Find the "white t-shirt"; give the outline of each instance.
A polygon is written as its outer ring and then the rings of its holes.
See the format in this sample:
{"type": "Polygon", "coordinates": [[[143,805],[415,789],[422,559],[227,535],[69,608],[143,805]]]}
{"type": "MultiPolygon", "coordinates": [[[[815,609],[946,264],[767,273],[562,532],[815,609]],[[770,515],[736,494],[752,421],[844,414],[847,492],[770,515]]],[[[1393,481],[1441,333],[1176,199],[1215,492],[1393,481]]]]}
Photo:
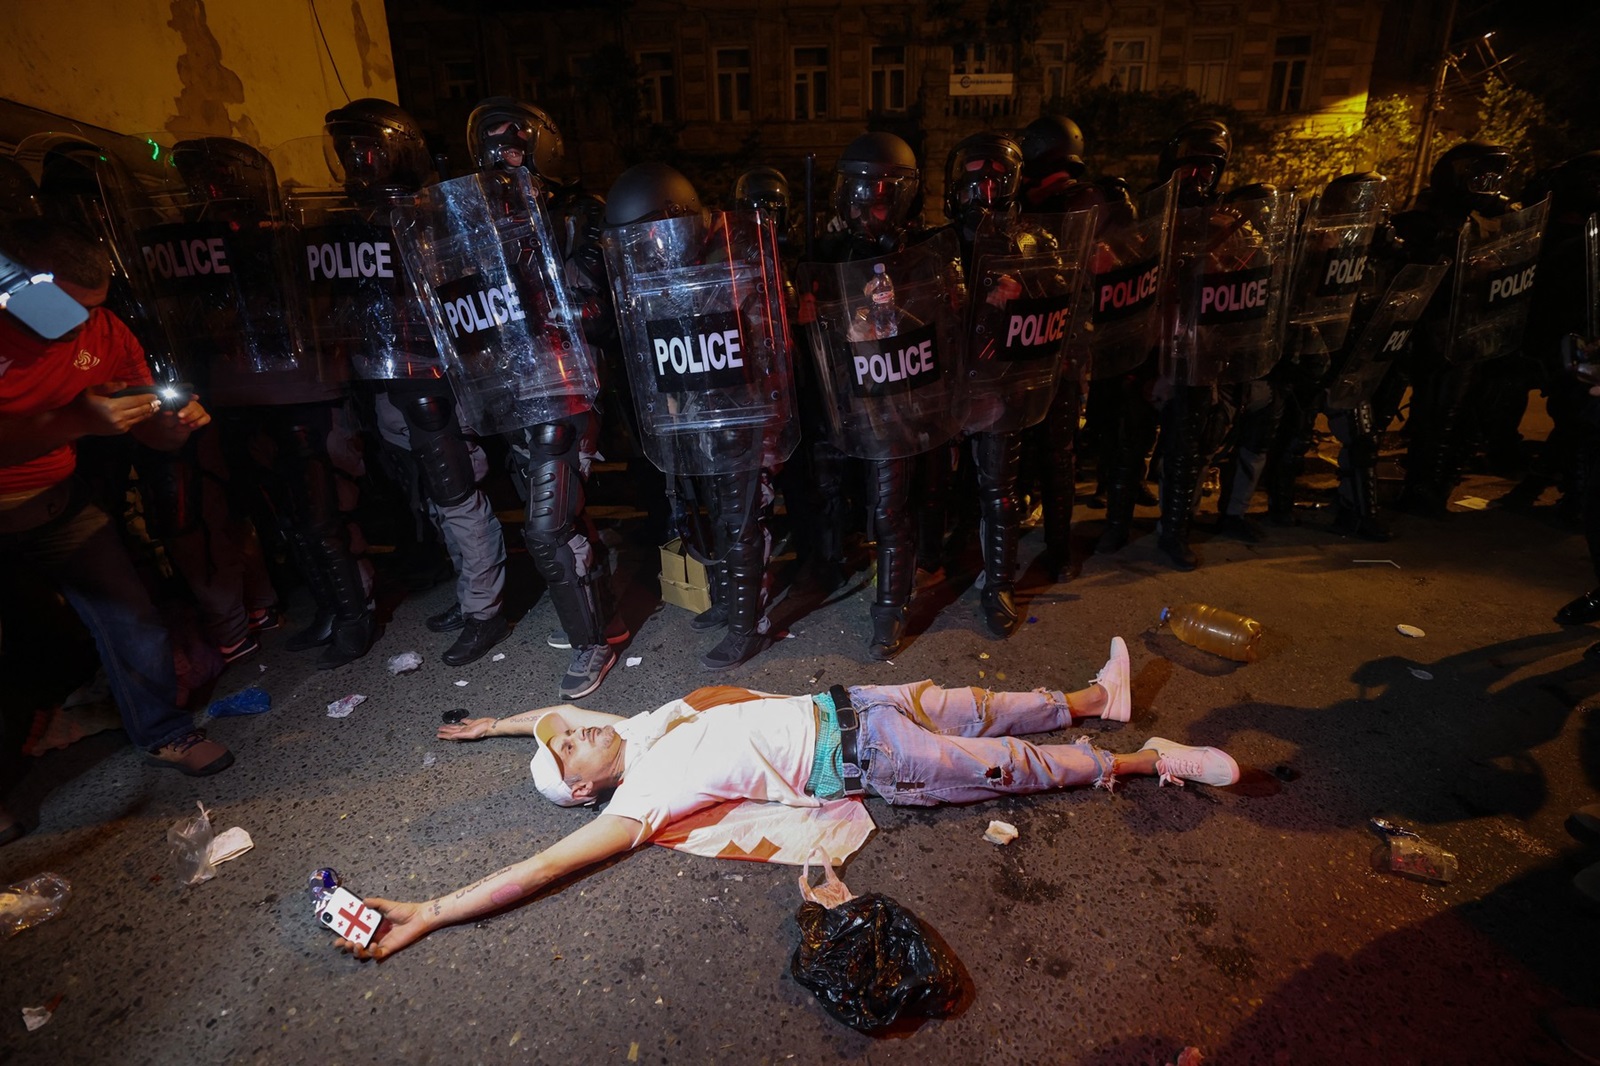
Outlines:
{"type": "Polygon", "coordinates": [[[604,813],[636,819],[643,826],[634,843],[642,842],[676,820],[716,802],[731,799],[776,802],[795,807],[819,807],[820,801],[804,792],[812,770],[816,740],[816,722],[811,695],[761,698],[696,711],[681,699],[613,726],[626,743],[623,781],[614,791],[604,813]]]}

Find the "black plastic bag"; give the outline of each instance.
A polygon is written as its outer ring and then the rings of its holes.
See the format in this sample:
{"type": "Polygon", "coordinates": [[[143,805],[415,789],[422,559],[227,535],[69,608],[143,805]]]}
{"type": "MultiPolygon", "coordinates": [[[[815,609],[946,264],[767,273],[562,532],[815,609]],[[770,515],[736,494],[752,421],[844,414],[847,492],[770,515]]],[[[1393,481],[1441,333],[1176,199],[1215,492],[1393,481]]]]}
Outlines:
{"type": "Polygon", "coordinates": [[[906,1018],[950,1016],[961,999],[963,988],[961,965],[940,939],[913,913],[889,897],[869,892],[829,907],[809,899],[801,905],[796,917],[802,934],[791,961],[791,973],[796,981],[813,992],[830,1015],[861,1032],[875,1034],[906,1018]]]}

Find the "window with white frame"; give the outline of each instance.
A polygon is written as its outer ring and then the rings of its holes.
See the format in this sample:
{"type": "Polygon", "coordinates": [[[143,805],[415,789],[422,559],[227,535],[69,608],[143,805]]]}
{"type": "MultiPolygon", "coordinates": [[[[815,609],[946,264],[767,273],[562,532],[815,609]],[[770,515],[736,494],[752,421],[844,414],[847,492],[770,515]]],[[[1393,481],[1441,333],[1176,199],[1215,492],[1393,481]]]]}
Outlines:
{"type": "Polygon", "coordinates": [[[952,72],[958,74],[988,73],[989,69],[989,61],[988,46],[986,42],[979,41],[953,45],[952,72]]]}
{"type": "Polygon", "coordinates": [[[1186,87],[1195,93],[1205,102],[1224,103],[1227,89],[1232,40],[1225,36],[1194,37],[1190,42],[1186,67],[1186,87]]]}
{"type": "Polygon", "coordinates": [[[444,98],[454,100],[476,100],[480,95],[477,63],[471,60],[446,60],[441,65],[440,90],[444,98]]]}
{"type": "Polygon", "coordinates": [[[751,114],[751,50],[747,48],[730,49],[718,49],[715,54],[716,66],[716,114],[719,121],[747,121],[751,114]]]}
{"type": "Polygon", "coordinates": [[[1068,45],[1064,42],[1040,42],[1036,47],[1036,54],[1041,69],[1043,97],[1047,100],[1060,98],[1065,95],[1068,76],[1068,45]]]}
{"type": "Polygon", "coordinates": [[[674,123],[678,116],[675,68],[672,53],[667,51],[638,52],[637,63],[639,72],[642,113],[648,121],[656,123],[674,123]]]}
{"type": "Polygon", "coordinates": [[[899,112],[906,110],[906,94],[907,80],[906,51],[904,46],[876,46],[871,49],[870,108],[873,112],[899,112]]]}
{"type": "Polygon", "coordinates": [[[793,52],[793,119],[802,120],[824,117],[829,113],[829,48],[812,46],[795,48],[793,52]]]}
{"type": "Polygon", "coordinates": [[[1273,112],[1298,112],[1304,108],[1307,75],[1312,48],[1311,35],[1280,36],[1275,43],[1267,109],[1273,112]]]}
{"type": "Polygon", "coordinates": [[[545,68],[543,57],[519,56],[516,61],[517,79],[519,98],[526,101],[537,101],[542,99],[545,68]]]}
{"type": "Polygon", "coordinates": [[[1109,38],[1106,43],[1108,80],[1126,92],[1141,92],[1150,88],[1148,76],[1150,45],[1148,38],[1109,38]]]}

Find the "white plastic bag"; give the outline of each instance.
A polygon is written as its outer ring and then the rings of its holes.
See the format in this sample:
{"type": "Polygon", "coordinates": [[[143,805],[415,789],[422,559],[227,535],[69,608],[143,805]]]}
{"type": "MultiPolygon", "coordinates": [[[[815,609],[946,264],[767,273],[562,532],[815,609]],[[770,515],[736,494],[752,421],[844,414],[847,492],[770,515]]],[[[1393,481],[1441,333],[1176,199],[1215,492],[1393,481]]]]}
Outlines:
{"type": "Polygon", "coordinates": [[[168,829],[166,839],[179,866],[179,876],[186,885],[197,885],[215,876],[215,867],[209,855],[213,832],[208,810],[197,800],[198,814],[178,821],[168,829]]]}

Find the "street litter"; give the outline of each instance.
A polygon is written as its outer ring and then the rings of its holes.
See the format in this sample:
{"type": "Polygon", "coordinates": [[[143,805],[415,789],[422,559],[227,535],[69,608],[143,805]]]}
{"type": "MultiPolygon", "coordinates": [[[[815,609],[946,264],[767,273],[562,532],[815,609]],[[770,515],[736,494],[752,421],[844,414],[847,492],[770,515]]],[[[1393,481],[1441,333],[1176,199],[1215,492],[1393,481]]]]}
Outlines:
{"type": "Polygon", "coordinates": [[[626,659],[625,664],[626,667],[634,667],[640,665],[642,662],[642,657],[638,656],[631,656],[626,659]]]}
{"type": "Polygon", "coordinates": [[[333,718],[340,718],[347,717],[356,707],[367,699],[366,695],[358,694],[351,694],[327,705],[327,716],[333,718]]]}
{"type": "Polygon", "coordinates": [[[51,919],[60,913],[71,893],[71,884],[59,875],[47,872],[38,874],[0,889],[0,931],[7,937],[51,919]]]}
{"type": "Polygon", "coordinates": [[[1454,503],[1459,506],[1467,509],[1476,510],[1485,510],[1490,506],[1489,501],[1483,498],[1472,496],[1464,496],[1455,500],[1454,503]]]}
{"type": "Polygon", "coordinates": [[[231,695],[212,702],[205,711],[207,717],[241,716],[263,713],[271,708],[271,700],[269,694],[257,687],[251,686],[231,695]]]}
{"type": "Polygon", "coordinates": [[[1421,680],[1432,680],[1433,676],[1431,672],[1417,667],[1408,668],[1411,675],[1421,680]]]}
{"type": "Polygon", "coordinates": [[[58,993],[48,1004],[38,1007],[23,1007],[22,1012],[24,1023],[28,1031],[32,1032],[40,1028],[48,1022],[64,998],[64,993],[58,993]]]}
{"type": "Polygon", "coordinates": [[[876,1034],[902,1018],[949,1016],[964,994],[960,965],[940,939],[917,916],[891,898],[876,893],[854,896],[837,876],[821,850],[811,858],[826,871],[823,885],[810,886],[810,861],[799,877],[803,901],[796,916],[801,935],[790,962],[791,977],[815,994],[823,1008],[836,1019],[864,1033],[876,1034]]]}
{"type": "Polygon", "coordinates": [[[422,762],[422,768],[428,768],[432,766],[436,763],[436,756],[431,752],[424,754],[422,762]]]}
{"type": "Polygon", "coordinates": [[[506,656],[505,653],[495,653],[492,657],[491,661],[496,662],[504,660],[506,656]]]}
{"type": "Polygon", "coordinates": [[[396,675],[418,669],[422,664],[422,656],[414,651],[408,651],[391,657],[388,661],[387,666],[390,673],[396,675]]]}
{"type": "Polygon", "coordinates": [[[1018,838],[1019,832],[1015,826],[1003,821],[992,820],[983,835],[985,839],[997,845],[1006,845],[1018,838]]]}
{"type": "Polygon", "coordinates": [[[215,866],[238,857],[253,848],[253,841],[246,831],[237,826],[229,829],[213,838],[207,850],[207,858],[211,865],[215,866]]]}
{"type": "Polygon", "coordinates": [[[456,680],[453,684],[457,687],[465,687],[468,685],[468,681],[464,680],[456,680]]]}
{"type": "Polygon", "coordinates": [[[1455,855],[1422,839],[1419,834],[1381,817],[1373,817],[1368,823],[1386,842],[1386,847],[1376,856],[1378,868],[1412,879],[1440,884],[1449,883],[1458,876],[1459,866],[1455,855]]]}
{"type": "Polygon", "coordinates": [[[1408,637],[1419,638],[1425,637],[1425,633],[1421,628],[1407,624],[1400,624],[1396,626],[1397,632],[1408,637]]]}
{"type": "Polygon", "coordinates": [[[178,865],[180,878],[184,884],[197,885],[215,876],[215,866],[210,857],[210,846],[213,840],[213,833],[208,810],[197,800],[198,814],[177,821],[168,829],[166,837],[170,850],[178,865]]]}

